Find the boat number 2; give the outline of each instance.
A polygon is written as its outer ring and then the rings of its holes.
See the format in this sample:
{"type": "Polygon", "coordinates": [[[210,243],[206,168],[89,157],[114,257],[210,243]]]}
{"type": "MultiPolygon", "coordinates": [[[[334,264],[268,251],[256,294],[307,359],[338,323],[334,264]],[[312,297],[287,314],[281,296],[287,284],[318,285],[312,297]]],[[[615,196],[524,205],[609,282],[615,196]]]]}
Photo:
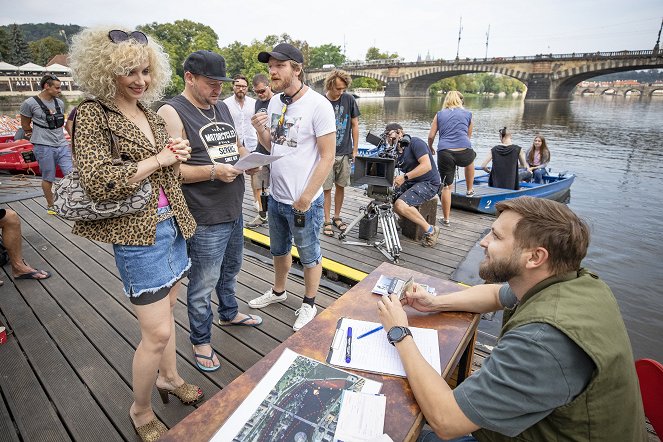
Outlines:
{"type": "Polygon", "coordinates": [[[487,209],[489,209],[491,205],[492,201],[493,200],[487,200],[485,207],[487,209]]]}

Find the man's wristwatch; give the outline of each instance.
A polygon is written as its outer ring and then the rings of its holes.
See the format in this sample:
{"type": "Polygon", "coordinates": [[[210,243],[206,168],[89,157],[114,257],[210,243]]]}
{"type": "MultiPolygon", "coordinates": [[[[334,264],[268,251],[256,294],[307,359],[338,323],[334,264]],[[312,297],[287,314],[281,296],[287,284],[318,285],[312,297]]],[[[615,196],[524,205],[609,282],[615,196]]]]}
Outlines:
{"type": "Polygon", "coordinates": [[[409,178],[407,174],[404,174],[404,180],[407,181],[409,180],[409,178]]]}
{"type": "Polygon", "coordinates": [[[389,342],[393,345],[403,340],[407,336],[412,336],[411,331],[407,327],[399,326],[394,326],[388,331],[387,336],[389,342]]]}

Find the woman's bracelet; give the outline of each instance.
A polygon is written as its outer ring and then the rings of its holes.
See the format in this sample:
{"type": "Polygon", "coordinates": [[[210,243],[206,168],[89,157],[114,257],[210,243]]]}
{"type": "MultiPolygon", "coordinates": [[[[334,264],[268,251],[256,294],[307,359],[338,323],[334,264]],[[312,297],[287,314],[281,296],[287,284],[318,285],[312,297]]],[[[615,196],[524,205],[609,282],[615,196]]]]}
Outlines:
{"type": "Polygon", "coordinates": [[[158,165],[158,169],[162,169],[163,167],[163,166],[160,162],[157,155],[154,156],[154,157],[156,160],[158,165]]]}
{"type": "Polygon", "coordinates": [[[210,173],[210,181],[215,181],[215,165],[213,161],[211,166],[210,173]]]}

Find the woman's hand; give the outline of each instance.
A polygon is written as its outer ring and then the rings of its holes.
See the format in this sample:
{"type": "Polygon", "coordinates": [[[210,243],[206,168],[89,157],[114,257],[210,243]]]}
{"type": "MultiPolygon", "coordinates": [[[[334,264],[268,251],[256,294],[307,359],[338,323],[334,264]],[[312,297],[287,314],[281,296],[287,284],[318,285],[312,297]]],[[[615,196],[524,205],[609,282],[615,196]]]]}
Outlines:
{"type": "Polygon", "coordinates": [[[184,140],[179,137],[175,138],[169,138],[169,143],[155,156],[161,168],[171,166],[177,163],[186,162],[191,156],[191,149],[188,140],[184,140]]]}

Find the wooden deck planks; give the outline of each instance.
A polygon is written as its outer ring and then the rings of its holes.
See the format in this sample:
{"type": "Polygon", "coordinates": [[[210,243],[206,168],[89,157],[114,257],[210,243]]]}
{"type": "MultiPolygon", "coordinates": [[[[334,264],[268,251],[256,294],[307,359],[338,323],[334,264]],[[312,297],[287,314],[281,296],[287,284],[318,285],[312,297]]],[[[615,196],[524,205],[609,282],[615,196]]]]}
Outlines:
{"type": "MultiPolygon", "coordinates": [[[[26,260],[36,267],[51,270],[54,277],[44,281],[13,281],[5,274],[5,286],[0,289],[0,316],[16,331],[7,344],[0,347],[0,440],[136,440],[127,414],[131,399],[131,359],[140,339],[138,324],[130,304],[123,293],[110,245],[92,242],[70,233],[72,223],[45,214],[43,197],[12,202],[8,205],[21,216],[26,260]],[[35,410],[42,418],[33,420],[35,410]]],[[[189,337],[185,287],[179,294],[175,311],[178,370],[187,381],[201,385],[208,398],[233,380],[293,333],[292,325],[304,294],[304,287],[300,269],[295,266],[287,282],[288,300],[259,310],[249,309],[247,302],[270,288],[273,281],[273,268],[267,252],[247,242],[243,265],[237,281],[237,301],[242,312],[259,314],[265,320],[260,327],[213,327],[212,344],[222,363],[222,369],[213,373],[202,373],[194,367],[189,337]]],[[[451,229],[442,229],[441,244],[432,249],[424,249],[417,243],[404,239],[401,265],[436,275],[446,276],[452,272],[489,223],[490,218],[453,212],[451,229]]],[[[323,256],[369,273],[385,259],[377,249],[345,246],[334,238],[322,237],[323,256]]],[[[174,400],[164,407],[155,390],[152,401],[156,414],[171,427],[193,409],[174,400]]],[[[343,216],[347,223],[367,200],[358,189],[348,189],[343,216]]],[[[343,292],[342,287],[328,288],[322,285],[316,298],[319,311],[330,305],[343,292]]],[[[252,219],[256,212],[248,190],[244,202],[244,221],[252,219]]],[[[219,303],[213,295],[213,310],[219,303]]],[[[267,236],[268,229],[257,229],[267,236]]]]}

